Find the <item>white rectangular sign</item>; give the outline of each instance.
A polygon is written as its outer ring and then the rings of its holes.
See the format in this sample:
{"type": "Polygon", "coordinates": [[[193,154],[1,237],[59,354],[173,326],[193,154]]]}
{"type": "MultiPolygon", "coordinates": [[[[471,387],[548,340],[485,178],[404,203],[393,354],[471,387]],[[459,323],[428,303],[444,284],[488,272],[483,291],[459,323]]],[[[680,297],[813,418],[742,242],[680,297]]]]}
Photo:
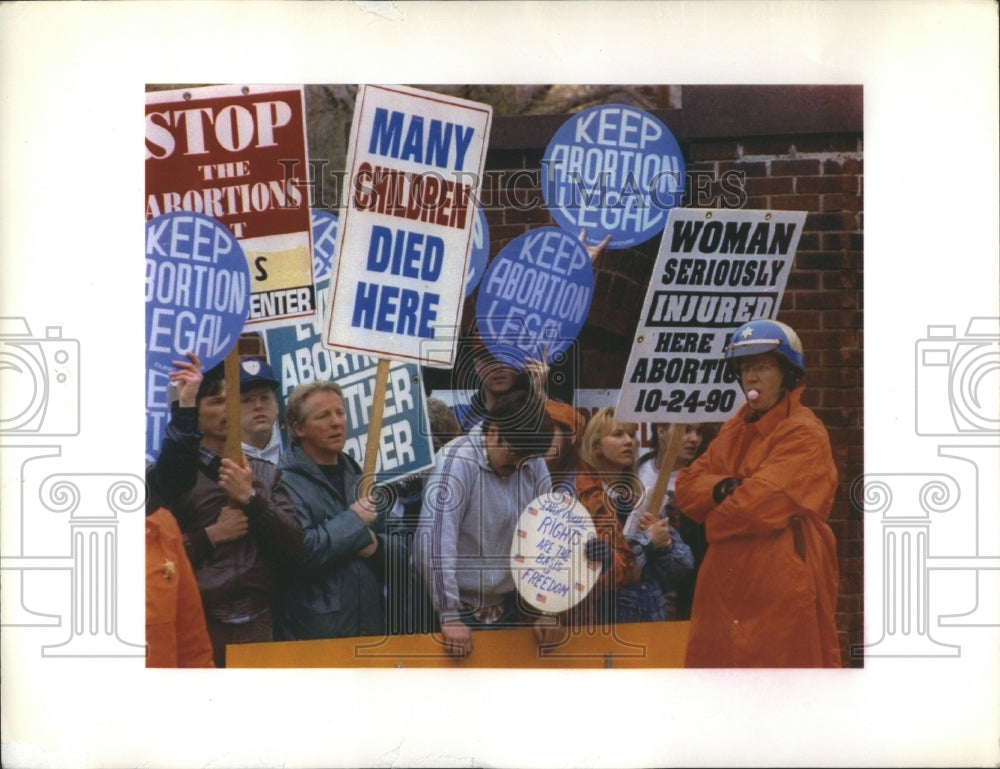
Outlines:
{"type": "Polygon", "coordinates": [[[348,152],[340,233],[324,344],[333,349],[445,368],[453,365],[471,240],[493,109],[488,105],[406,87],[364,85],[359,88],[348,152]]]}
{"type": "Polygon", "coordinates": [[[806,217],[806,212],[714,209],[672,209],[664,230],[623,380],[616,411],[616,420],[640,422],[723,422],[742,403],[739,385],[723,363],[723,350],[736,328],[751,319],[776,318],[806,217]]]}

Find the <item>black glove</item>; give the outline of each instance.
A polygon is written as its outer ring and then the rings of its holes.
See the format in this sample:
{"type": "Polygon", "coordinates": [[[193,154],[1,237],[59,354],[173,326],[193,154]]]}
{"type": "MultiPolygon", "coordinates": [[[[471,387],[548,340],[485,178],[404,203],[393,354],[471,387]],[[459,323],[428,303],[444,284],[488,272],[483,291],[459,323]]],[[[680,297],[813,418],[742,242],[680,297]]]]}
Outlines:
{"type": "Polygon", "coordinates": [[[716,484],[713,489],[713,498],[716,504],[720,503],[734,491],[741,483],[740,478],[729,477],[716,484]]]}
{"type": "Polygon", "coordinates": [[[613,550],[611,544],[605,540],[597,537],[593,537],[586,542],[585,551],[587,560],[591,562],[600,563],[605,570],[611,566],[613,557],[613,550]]]}

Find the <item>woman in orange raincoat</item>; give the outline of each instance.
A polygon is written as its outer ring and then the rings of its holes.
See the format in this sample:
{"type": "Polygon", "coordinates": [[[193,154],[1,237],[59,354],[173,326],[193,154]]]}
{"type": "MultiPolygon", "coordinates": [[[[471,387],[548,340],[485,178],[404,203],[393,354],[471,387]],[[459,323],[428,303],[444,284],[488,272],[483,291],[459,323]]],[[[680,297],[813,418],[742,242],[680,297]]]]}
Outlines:
{"type": "Polygon", "coordinates": [[[805,371],[801,343],[793,329],[777,321],[755,320],[738,327],[724,353],[727,360],[737,371],[747,403],[722,426],[706,453],[678,474],[675,504],[694,520],[704,523],[709,545],[696,583],[685,666],[690,667],[840,667],[841,661],[835,614],[839,577],[834,534],[827,523],[837,484],[837,472],[825,426],[801,401],[805,371]]]}

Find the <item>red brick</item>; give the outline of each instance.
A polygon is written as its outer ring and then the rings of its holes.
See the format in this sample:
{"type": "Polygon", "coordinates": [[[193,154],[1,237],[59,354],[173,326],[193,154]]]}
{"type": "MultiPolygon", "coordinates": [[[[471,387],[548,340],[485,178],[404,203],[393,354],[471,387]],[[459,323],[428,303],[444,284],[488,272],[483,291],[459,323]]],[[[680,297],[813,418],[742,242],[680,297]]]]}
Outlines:
{"type": "Polygon", "coordinates": [[[793,150],[793,144],[786,135],[779,137],[754,137],[745,139],[742,143],[742,154],[745,156],[783,156],[791,154],[793,150]]]}
{"type": "Polygon", "coordinates": [[[794,177],[752,177],[747,179],[745,188],[748,194],[759,195],[792,194],[794,191],[794,177]]]}
{"type": "Polygon", "coordinates": [[[818,211],[820,207],[820,197],[817,195],[804,195],[792,194],[790,195],[774,195],[770,197],[770,208],[773,210],[788,210],[805,211],[809,212],[818,211]]]}
{"type": "Polygon", "coordinates": [[[854,152],[858,151],[858,141],[855,134],[827,134],[819,135],[796,137],[795,146],[796,152],[800,154],[811,153],[854,152]]]}
{"type": "Polygon", "coordinates": [[[836,213],[827,213],[810,213],[807,219],[805,226],[807,230],[829,231],[830,230],[851,230],[856,229],[857,218],[854,214],[836,213]]]}
{"type": "MultiPolygon", "coordinates": [[[[792,310],[783,310],[779,314],[780,319],[792,327],[800,336],[808,329],[818,329],[821,323],[821,319],[823,314],[810,311],[792,310]]],[[[783,301],[783,305],[788,303],[783,301]]]]}
{"type": "Polygon", "coordinates": [[[719,162],[718,169],[720,175],[730,170],[735,170],[743,173],[748,177],[767,176],[768,174],[766,162],[761,161],[739,161],[735,162],[719,162]]]}
{"type": "Polygon", "coordinates": [[[796,178],[795,191],[799,193],[810,194],[835,193],[856,193],[858,185],[856,177],[848,176],[801,176],[796,178]]]}
{"type": "Polygon", "coordinates": [[[838,270],[836,271],[829,271],[822,273],[822,288],[825,290],[831,290],[850,289],[857,288],[860,276],[856,271],[838,270]]]}
{"type": "Polygon", "coordinates": [[[820,247],[820,236],[818,233],[810,232],[807,227],[800,238],[798,246],[798,252],[814,250],[818,250],[820,247]]]}
{"type": "Polygon", "coordinates": [[[718,160],[734,160],[739,158],[739,143],[733,140],[713,142],[695,142],[690,145],[686,158],[691,162],[718,160]]]}
{"type": "Polygon", "coordinates": [[[796,176],[818,175],[820,172],[820,161],[816,159],[791,159],[787,160],[775,160],[771,162],[769,176],[785,176],[787,175],[796,176]]]}
{"type": "Polygon", "coordinates": [[[842,211],[858,211],[861,207],[861,201],[859,196],[850,194],[833,193],[820,195],[821,203],[820,209],[825,212],[842,211]]]}
{"type": "Polygon", "coordinates": [[[788,278],[786,286],[786,291],[801,289],[819,289],[819,274],[814,272],[797,271],[793,270],[788,278]]]}
{"type": "Polygon", "coordinates": [[[539,206],[522,210],[511,207],[504,208],[505,220],[505,224],[532,224],[542,226],[554,224],[553,220],[548,209],[539,206]]]}
{"type": "Polygon", "coordinates": [[[845,158],[840,160],[828,159],[823,162],[823,171],[824,175],[838,174],[855,175],[863,173],[863,160],[852,158],[845,158]]]}

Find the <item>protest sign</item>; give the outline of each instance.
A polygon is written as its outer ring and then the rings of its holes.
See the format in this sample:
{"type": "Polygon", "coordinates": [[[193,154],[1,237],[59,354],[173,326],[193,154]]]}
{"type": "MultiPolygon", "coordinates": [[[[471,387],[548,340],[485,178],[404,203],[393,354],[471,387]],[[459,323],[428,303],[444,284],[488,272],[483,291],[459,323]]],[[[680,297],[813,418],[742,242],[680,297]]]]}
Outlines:
{"type": "Polygon", "coordinates": [[[486,269],[489,258],[490,246],[489,229],[485,214],[481,206],[476,206],[472,241],[466,278],[464,297],[470,296],[480,282],[486,269]]]}
{"type": "Polygon", "coordinates": [[[519,594],[530,606],[547,613],[557,613],[566,610],[579,603],[590,591],[602,573],[601,563],[587,561],[585,545],[588,539],[597,535],[591,516],[583,505],[571,495],[552,492],[534,499],[520,515],[512,542],[510,563],[519,594]]]}
{"type": "Polygon", "coordinates": [[[187,360],[186,354],[191,351],[200,358],[204,371],[220,363],[237,343],[248,313],[250,275],[244,252],[229,230],[214,218],[195,213],[175,212],[157,217],[146,223],[145,272],[147,459],[158,455],[169,410],[167,391],[174,360],[187,360]]]}
{"type": "Polygon", "coordinates": [[[637,108],[618,104],[606,104],[583,110],[565,123],[555,134],[546,149],[541,164],[541,187],[546,206],[559,226],[575,234],[585,228],[587,245],[595,245],[611,234],[610,249],[632,247],[652,238],[664,228],[669,210],[680,204],[685,181],[685,165],[679,145],[667,127],[653,115],[637,108]]]}
{"type": "Polygon", "coordinates": [[[146,93],[145,127],[146,149],[146,221],[171,212],[186,211],[212,216],[230,229],[242,246],[251,276],[248,324],[264,324],[277,319],[312,316],[316,310],[311,263],[309,201],[302,188],[309,181],[296,175],[308,173],[303,87],[247,86],[226,85],[146,93]]]}
{"type": "Polygon", "coordinates": [[[410,88],[364,85],[359,88],[348,151],[343,210],[324,342],[331,349],[408,361],[441,368],[453,365],[475,217],[474,201],[478,196],[492,114],[491,106],[410,88]]]}
{"type": "Polygon", "coordinates": [[[615,416],[618,421],[709,422],[724,421],[739,404],[740,386],[723,362],[723,350],[737,326],[756,318],[776,318],[807,213],[794,211],[674,209],[670,214],[648,288],[618,400],[615,416]]]}
{"type": "Polygon", "coordinates": [[[476,307],[477,328],[484,343],[493,356],[517,368],[523,367],[525,357],[545,362],[566,351],[583,328],[593,296],[594,276],[589,254],[578,238],[556,227],[542,227],[518,236],[501,251],[490,265],[480,285],[476,307]]]}
{"type": "MultiPolygon", "coordinates": [[[[371,411],[376,400],[375,385],[376,359],[327,349],[322,342],[323,319],[318,318],[310,321],[293,321],[267,328],[264,333],[267,356],[279,381],[279,422],[284,424],[284,403],[292,389],[298,384],[326,380],[336,381],[342,388],[347,424],[346,452],[363,465],[367,449],[366,440],[372,422],[371,411]]],[[[433,447],[419,367],[411,363],[395,362],[389,369],[382,416],[375,445],[378,453],[374,466],[375,480],[382,482],[428,468],[433,464],[433,447]]],[[[333,265],[338,218],[326,211],[312,210],[314,252],[313,261],[318,276],[316,292],[323,308],[328,300],[330,271],[333,265]]]]}

